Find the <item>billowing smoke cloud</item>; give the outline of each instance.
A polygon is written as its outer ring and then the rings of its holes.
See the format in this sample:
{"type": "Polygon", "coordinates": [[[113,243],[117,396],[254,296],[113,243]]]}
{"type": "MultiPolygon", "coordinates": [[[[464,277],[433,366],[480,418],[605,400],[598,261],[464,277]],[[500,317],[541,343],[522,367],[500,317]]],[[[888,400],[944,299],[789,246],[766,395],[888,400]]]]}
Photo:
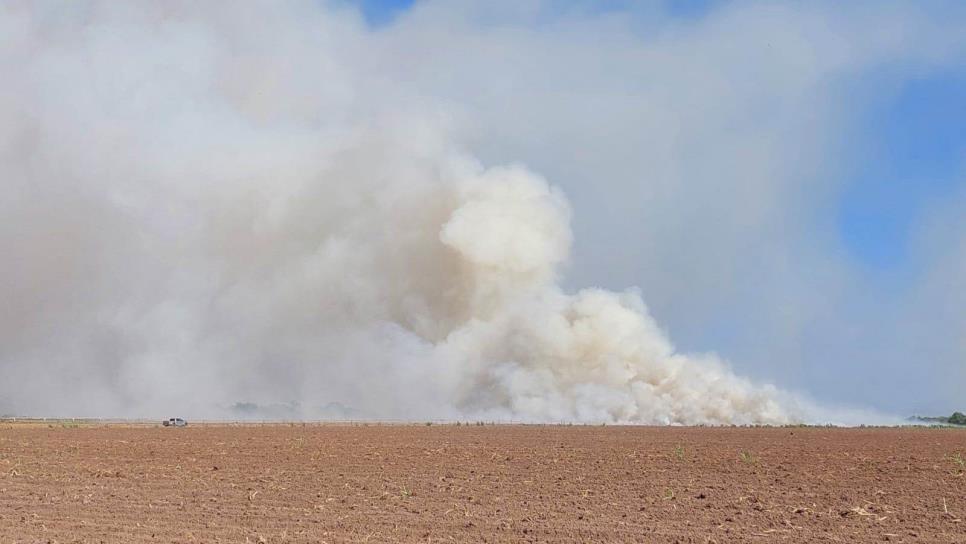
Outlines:
{"type": "Polygon", "coordinates": [[[294,402],[300,417],[315,417],[334,402],[370,417],[431,418],[481,417],[539,421],[611,421],[653,423],[783,423],[798,417],[788,396],[736,376],[716,357],[679,354],[653,319],[636,291],[617,293],[593,288],[569,294],[558,285],[571,245],[569,204],[561,191],[522,165],[484,167],[450,138],[445,105],[402,93],[372,69],[371,32],[352,14],[301,4],[270,8],[115,3],[5,4],[0,19],[0,150],[2,154],[0,227],[0,410],[19,413],[117,416],[166,415],[227,416],[236,402],[279,406],[294,402]]]}

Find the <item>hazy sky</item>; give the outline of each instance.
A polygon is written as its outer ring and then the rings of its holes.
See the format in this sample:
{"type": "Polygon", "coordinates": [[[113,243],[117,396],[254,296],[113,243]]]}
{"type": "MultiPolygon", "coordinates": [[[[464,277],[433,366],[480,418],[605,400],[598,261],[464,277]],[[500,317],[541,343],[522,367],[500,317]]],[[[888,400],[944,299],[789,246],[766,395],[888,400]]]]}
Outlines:
{"type": "Polygon", "coordinates": [[[373,31],[397,37],[427,31],[413,80],[467,107],[475,150],[488,160],[520,160],[564,186],[575,210],[576,251],[568,276],[569,285],[641,286],[645,300],[681,348],[718,351],[744,372],[829,400],[900,412],[949,412],[966,404],[966,8],[961,2],[764,3],[691,0],[658,2],[567,2],[457,3],[376,0],[360,2],[373,31]],[[503,72],[500,81],[474,86],[474,80],[503,72]],[[464,64],[455,61],[462,54],[474,59],[464,64]]]}
{"type": "Polygon", "coordinates": [[[0,187],[0,297],[0,410],[110,414],[137,406],[152,414],[180,401],[345,402],[388,414],[409,410],[419,417],[484,412],[562,419],[701,422],[788,421],[787,395],[756,384],[770,384],[829,406],[849,406],[893,415],[944,414],[966,406],[966,2],[683,2],[301,0],[283,3],[11,2],[0,7],[0,187]]]}

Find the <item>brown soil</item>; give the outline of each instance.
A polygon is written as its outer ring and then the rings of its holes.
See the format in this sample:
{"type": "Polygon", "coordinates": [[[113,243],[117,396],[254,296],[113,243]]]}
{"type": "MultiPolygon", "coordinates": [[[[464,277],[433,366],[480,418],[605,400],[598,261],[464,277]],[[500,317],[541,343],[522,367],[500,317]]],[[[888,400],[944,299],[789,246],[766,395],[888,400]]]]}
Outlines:
{"type": "Polygon", "coordinates": [[[296,425],[264,426],[192,426],[184,429],[126,426],[61,427],[9,425],[0,428],[0,542],[520,542],[530,541],[633,542],[966,542],[966,430],[945,429],[683,428],[530,426],[296,425]]]}

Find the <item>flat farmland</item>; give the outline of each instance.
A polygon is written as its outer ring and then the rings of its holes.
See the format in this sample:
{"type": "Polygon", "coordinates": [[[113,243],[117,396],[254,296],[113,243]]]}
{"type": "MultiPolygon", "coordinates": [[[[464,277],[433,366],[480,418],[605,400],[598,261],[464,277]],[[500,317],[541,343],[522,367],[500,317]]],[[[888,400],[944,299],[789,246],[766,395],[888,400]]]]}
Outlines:
{"type": "Polygon", "coordinates": [[[966,431],[953,429],[690,428],[594,426],[360,425],[196,425],[178,429],[157,426],[0,424],[0,543],[27,542],[571,542],[966,542],[966,431]]]}

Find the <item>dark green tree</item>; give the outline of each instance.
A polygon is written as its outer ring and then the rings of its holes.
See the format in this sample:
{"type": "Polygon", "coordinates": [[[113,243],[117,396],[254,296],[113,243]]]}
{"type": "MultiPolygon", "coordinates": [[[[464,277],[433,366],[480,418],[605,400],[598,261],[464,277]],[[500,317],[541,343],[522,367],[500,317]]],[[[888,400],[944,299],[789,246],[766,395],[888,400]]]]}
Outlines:
{"type": "Polygon", "coordinates": [[[958,425],[966,425],[966,415],[961,412],[956,412],[948,419],[948,423],[958,425]]]}

